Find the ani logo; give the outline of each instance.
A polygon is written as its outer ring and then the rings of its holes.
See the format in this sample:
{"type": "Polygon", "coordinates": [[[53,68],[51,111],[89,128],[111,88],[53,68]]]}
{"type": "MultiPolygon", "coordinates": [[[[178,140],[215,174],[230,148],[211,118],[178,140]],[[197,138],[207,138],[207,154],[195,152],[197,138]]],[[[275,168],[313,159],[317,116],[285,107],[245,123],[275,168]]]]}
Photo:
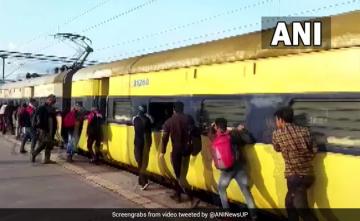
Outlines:
{"type": "Polygon", "coordinates": [[[301,22],[291,22],[292,28],[292,41],[290,35],[285,22],[279,21],[276,26],[276,28],[271,42],[271,46],[278,46],[279,42],[283,42],[285,46],[298,46],[301,44],[300,41],[301,40],[304,46],[321,46],[322,38],[322,25],[321,21],[305,21],[303,26],[301,22]]]}
{"type": "Polygon", "coordinates": [[[261,33],[262,49],[309,49],[311,48],[316,49],[327,49],[331,48],[331,17],[262,17],[262,29],[261,33]]]}

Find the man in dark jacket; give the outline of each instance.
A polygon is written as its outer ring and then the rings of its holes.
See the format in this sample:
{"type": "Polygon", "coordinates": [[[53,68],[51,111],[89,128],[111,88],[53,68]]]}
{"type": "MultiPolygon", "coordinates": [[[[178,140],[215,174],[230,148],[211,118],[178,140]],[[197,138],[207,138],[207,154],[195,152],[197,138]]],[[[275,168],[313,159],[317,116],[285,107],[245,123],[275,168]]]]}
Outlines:
{"type": "Polygon", "coordinates": [[[91,156],[91,158],[90,162],[95,164],[99,163],[100,148],[102,136],[102,121],[103,117],[102,116],[98,110],[97,106],[93,106],[90,113],[88,114],[88,118],[87,137],[88,135],[87,143],[87,147],[89,152],[91,156]],[[95,142],[95,154],[93,150],[93,145],[95,142]]]}
{"type": "Polygon", "coordinates": [[[38,138],[39,142],[38,146],[31,155],[31,162],[35,162],[36,157],[41,151],[45,149],[45,157],[44,164],[55,163],[55,162],[50,160],[51,150],[54,144],[54,136],[56,132],[57,124],[55,108],[53,106],[56,102],[56,96],[52,94],[47,97],[45,104],[39,107],[35,114],[34,119],[35,122],[33,123],[39,134],[38,138]]]}
{"type": "Polygon", "coordinates": [[[141,187],[141,190],[145,190],[149,185],[148,180],[145,173],[147,167],[148,159],[149,155],[148,155],[152,141],[151,134],[151,126],[153,122],[151,116],[146,113],[147,111],[146,106],[138,106],[138,114],[133,118],[133,122],[135,133],[134,145],[135,147],[134,151],[136,160],[138,164],[139,174],[139,178],[138,182],[141,187]]]}
{"type": "Polygon", "coordinates": [[[6,126],[4,132],[3,130],[4,135],[8,129],[13,136],[15,134],[14,127],[13,117],[13,113],[15,110],[14,102],[13,101],[9,101],[9,102],[5,109],[4,117],[6,126]]]}
{"type": "MultiPolygon", "coordinates": [[[[171,154],[171,160],[177,182],[176,185],[176,190],[175,194],[170,197],[179,202],[181,202],[181,193],[186,192],[184,186],[181,181],[181,170],[183,161],[183,157],[189,153],[188,149],[189,135],[189,117],[183,113],[184,107],[183,103],[177,101],[174,105],[174,109],[173,114],[165,123],[163,127],[164,132],[162,139],[162,146],[161,151],[160,158],[163,158],[166,151],[167,144],[170,136],[173,148],[171,154]]],[[[192,196],[188,193],[189,197],[192,202],[192,196]]]]}
{"type": "Polygon", "coordinates": [[[22,109],[19,116],[19,121],[22,125],[24,132],[24,134],[20,148],[20,152],[22,153],[26,153],[27,152],[24,147],[25,147],[25,144],[30,138],[31,142],[31,153],[32,151],[33,153],[36,142],[36,132],[35,128],[32,127],[31,122],[32,117],[36,110],[37,105],[37,101],[35,99],[31,98],[29,104],[26,108],[22,109]]]}
{"type": "Polygon", "coordinates": [[[1,132],[3,132],[4,134],[5,126],[5,122],[4,115],[7,104],[6,103],[2,103],[4,104],[1,104],[0,111],[0,128],[1,132]]]}
{"type": "Polygon", "coordinates": [[[15,108],[13,114],[13,120],[15,127],[15,138],[18,140],[20,140],[22,133],[22,126],[19,117],[20,114],[23,109],[26,108],[27,104],[25,102],[23,103],[17,102],[15,106],[15,108]]]}
{"type": "MultiPolygon", "coordinates": [[[[26,128],[29,128],[31,125],[30,115],[27,111],[27,104],[25,103],[24,102],[21,106],[21,108],[19,108],[17,116],[18,123],[18,127],[21,132],[19,132],[24,134],[23,138],[24,137],[26,136],[26,128]]],[[[20,153],[26,153],[27,151],[25,150],[23,145],[21,145],[20,148],[20,153]]]]}

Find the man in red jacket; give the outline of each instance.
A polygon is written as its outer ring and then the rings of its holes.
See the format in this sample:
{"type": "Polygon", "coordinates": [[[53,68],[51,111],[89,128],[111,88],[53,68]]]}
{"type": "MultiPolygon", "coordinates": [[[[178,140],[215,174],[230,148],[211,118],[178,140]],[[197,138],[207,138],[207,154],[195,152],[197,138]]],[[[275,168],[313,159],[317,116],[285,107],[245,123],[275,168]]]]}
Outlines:
{"type": "Polygon", "coordinates": [[[69,162],[73,162],[72,157],[75,151],[74,144],[74,131],[76,120],[76,116],[77,112],[75,108],[72,108],[66,115],[64,118],[63,123],[64,136],[64,140],[67,151],[67,161],[69,162]]]}

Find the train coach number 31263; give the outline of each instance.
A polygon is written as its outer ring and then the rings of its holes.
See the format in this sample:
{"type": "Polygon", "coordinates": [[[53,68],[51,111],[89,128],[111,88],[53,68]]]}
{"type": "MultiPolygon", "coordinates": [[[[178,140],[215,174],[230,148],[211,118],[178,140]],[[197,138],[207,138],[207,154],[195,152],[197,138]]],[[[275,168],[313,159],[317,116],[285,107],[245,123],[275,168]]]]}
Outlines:
{"type": "Polygon", "coordinates": [[[134,80],[133,83],[133,87],[141,87],[148,86],[149,84],[149,79],[141,79],[137,80],[134,80]]]}

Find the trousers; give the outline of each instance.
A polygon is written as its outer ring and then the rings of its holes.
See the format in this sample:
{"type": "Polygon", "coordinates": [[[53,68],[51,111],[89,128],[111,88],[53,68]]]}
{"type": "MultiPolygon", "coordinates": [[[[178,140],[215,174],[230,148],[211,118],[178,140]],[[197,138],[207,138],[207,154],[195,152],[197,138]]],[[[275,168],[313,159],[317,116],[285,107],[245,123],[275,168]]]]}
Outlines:
{"type": "Polygon", "coordinates": [[[308,205],[307,190],[310,188],[314,181],[314,176],[305,176],[293,175],[288,177],[287,178],[287,183],[288,191],[285,200],[285,204],[288,215],[289,220],[294,221],[298,221],[300,216],[303,220],[310,221],[316,221],[318,220],[313,212],[308,205]]]}
{"type": "Polygon", "coordinates": [[[218,190],[223,208],[228,209],[230,208],[228,201],[226,190],[230,183],[232,179],[236,179],[235,180],[238,184],[244,196],[247,205],[250,210],[250,214],[252,217],[256,217],[255,210],[254,212],[255,206],[255,205],[253,197],[250,191],[249,184],[249,180],[245,170],[239,165],[241,164],[235,164],[235,165],[232,169],[228,170],[222,170],[221,173],[218,185],[218,190]]]}

